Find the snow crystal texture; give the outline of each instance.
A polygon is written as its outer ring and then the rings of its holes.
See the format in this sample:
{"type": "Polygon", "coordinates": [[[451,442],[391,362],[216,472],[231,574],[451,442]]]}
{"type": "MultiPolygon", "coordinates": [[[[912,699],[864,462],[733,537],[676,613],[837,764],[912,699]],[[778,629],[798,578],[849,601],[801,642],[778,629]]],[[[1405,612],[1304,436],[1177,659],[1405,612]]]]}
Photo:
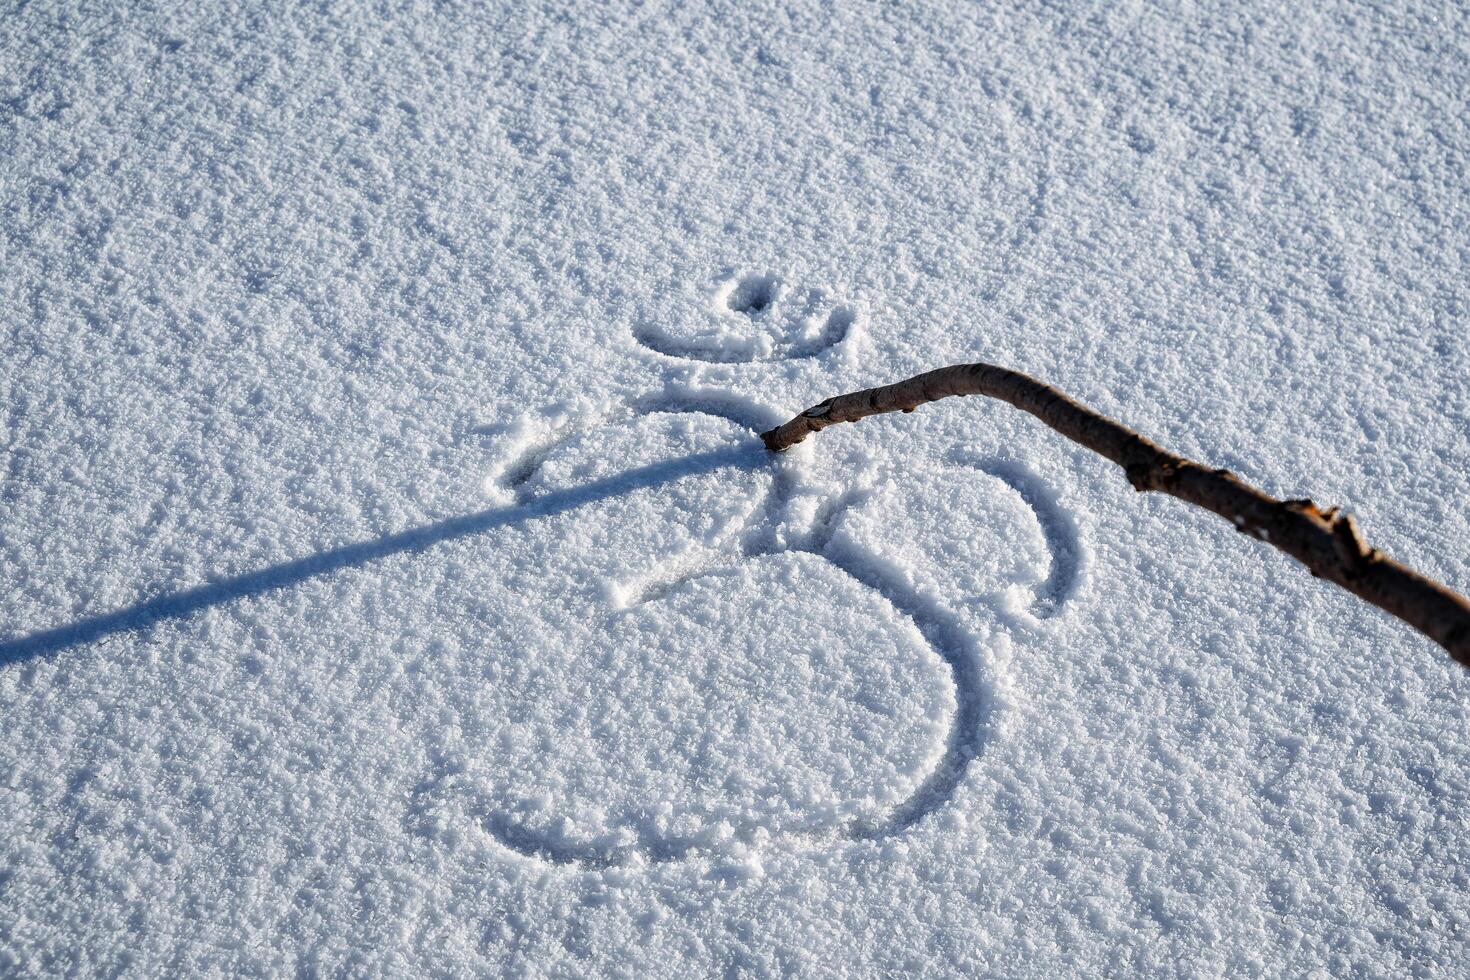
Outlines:
{"type": "Polygon", "coordinates": [[[753,434],[821,398],[953,362],[985,360],[1029,371],[1180,451],[1284,495],[1350,505],[1376,546],[1463,591],[1470,590],[1470,114],[1470,12],[1462,4],[817,4],[123,3],[20,0],[0,20],[0,975],[732,975],[1463,974],[1470,952],[1470,678],[1428,641],[1207,515],[1130,489],[1116,469],[1005,406],[964,399],[832,430],[778,459],[753,434]]]}

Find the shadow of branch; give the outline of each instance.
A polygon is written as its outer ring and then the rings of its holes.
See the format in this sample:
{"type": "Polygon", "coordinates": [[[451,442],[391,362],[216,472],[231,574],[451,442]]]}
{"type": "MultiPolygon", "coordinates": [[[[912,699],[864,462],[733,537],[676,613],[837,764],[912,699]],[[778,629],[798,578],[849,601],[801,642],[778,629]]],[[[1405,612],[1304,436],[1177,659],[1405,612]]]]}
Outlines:
{"type": "Polygon", "coordinates": [[[182,618],[209,607],[293,586],[303,581],[399,554],[424,551],[437,544],[568,511],[637,490],[727,468],[755,469],[769,464],[770,457],[756,439],[738,445],[647,465],[578,487],[553,492],[516,505],[482,511],[327,550],[262,569],[149,599],[113,612],[86,618],[52,629],[0,641],[0,667],[40,656],[49,655],[111,635],[143,629],[163,621],[182,618]]]}

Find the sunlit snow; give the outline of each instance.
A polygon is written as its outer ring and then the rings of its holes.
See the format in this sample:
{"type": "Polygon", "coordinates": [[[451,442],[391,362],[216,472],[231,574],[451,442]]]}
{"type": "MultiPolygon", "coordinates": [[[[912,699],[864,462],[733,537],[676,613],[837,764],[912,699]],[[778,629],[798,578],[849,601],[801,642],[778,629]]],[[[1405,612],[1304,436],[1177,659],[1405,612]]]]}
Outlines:
{"type": "Polygon", "coordinates": [[[836,428],[777,458],[755,433],[826,397],[950,363],[983,360],[1030,372],[1175,449],[1280,494],[1348,506],[1377,547],[1462,591],[1470,590],[1470,12],[1460,4],[470,4],[93,4],[31,0],[0,17],[0,975],[343,975],[1463,975],[1470,953],[1470,678],[1429,641],[1207,514],[1130,487],[1117,469],[1005,405],[967,398],[836,428]]]}

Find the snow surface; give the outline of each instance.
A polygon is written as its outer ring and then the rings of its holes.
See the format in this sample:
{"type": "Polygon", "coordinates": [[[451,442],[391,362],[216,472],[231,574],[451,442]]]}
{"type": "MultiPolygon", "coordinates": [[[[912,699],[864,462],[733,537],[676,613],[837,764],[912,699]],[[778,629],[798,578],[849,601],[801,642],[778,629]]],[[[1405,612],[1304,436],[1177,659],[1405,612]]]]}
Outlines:
{"type": "Polygon", "coordinates": [[[825,396],[977,358],[1028,370],[1186,454],[1235,470],[1273,493],[1351,505],[1374,543],[1431,575],[1470,591],[1470,193],[1470,13],[1459,3],[862,5],[81,4],[20,0],[0,17],[0,975],[373,973],[682,976],[736,973],[1463,975],[1470,955],[1470,679],[1428,641],[1205,514],[1130,490],[1116,469],[1002,405],[955,401],[828,432],[780,459],[764,455],[752,433],[825,396]]]}

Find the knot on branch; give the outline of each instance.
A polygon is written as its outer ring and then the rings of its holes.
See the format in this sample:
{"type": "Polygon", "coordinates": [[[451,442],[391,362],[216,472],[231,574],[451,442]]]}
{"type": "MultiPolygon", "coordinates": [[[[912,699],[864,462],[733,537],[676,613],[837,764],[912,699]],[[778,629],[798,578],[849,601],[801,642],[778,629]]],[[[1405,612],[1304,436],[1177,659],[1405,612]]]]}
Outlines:
{"type": "Polygon", "coordinates": [[[1367,546],[1353,518],[1346,514],[1336,514],[1335,509],[1331,525],[1333,547],[1346,575],[1350,578],[1357,577],[1377,558],[1377,552],[1367,546]]]}
{"type": "Polygon", "coordinates": [[[1282,501],[1282,506],[1299,512],[1307,516],[1321,521],[1330,526],[1334,523],[1340,510],[1336,507],[1321,508],[1310,498],[1299,498],[1282,501]]]}
{"type": "Polygon", "coordinates": [[[1142,492],[1160,489],[1172,485],[1180,470],[1175,463],[1165,460],[1149,462],[1136,462],[1125,465],[1125,475],[1135,491],[1142,492]]]}
{"type": "Polygon", "coordinates": [[[1343,575],[1348,578],[1356,578],[1373,562],[1379,559],[1378,552],[1367,545],[1355,520],[1335,506],[1323,509],[1308,497],[1283,501],[1282,505],[1325,525],[1331,536],[1332,548],[1343,575]]]}

